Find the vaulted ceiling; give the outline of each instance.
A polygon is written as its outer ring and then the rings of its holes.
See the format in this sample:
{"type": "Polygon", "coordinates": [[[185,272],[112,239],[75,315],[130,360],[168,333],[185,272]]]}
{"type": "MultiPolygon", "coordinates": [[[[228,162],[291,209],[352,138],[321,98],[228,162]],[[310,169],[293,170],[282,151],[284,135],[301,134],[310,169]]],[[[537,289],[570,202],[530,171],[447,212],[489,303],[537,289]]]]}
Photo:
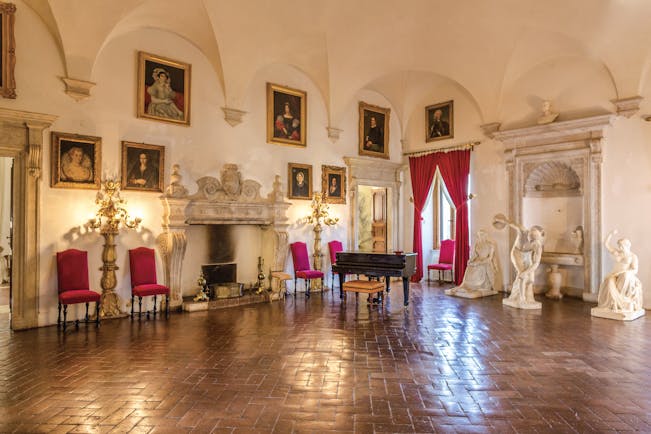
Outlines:
{"type": "Polygon", "coordinates": [[[391,100],[398,113],[421,93],[444,83],[457,86],[473,100],[484,123],[499,119],[504,97],[520,79],[535,70],[560,62],[577,61],[590,65],[590,72],[607,77],[608,91],[615,99],[647,94],[651,43],[651,1],[645,0],[358,0],[282,0],[183,0],[24,0],[42,19],[58,43],[68,77],[93,82],[93,68],[103,49],[114,37],[143,28],[155,28],[174,33],[198,47],[213,66],[217,82],[221,84],[227,107],[240,108],[244,102],[249,83],[259,70],[270,64],[290,64],[306,74],[318,87],[327,106],[331,123],[335,125],[358,89],[373,89],[391,100]]]}

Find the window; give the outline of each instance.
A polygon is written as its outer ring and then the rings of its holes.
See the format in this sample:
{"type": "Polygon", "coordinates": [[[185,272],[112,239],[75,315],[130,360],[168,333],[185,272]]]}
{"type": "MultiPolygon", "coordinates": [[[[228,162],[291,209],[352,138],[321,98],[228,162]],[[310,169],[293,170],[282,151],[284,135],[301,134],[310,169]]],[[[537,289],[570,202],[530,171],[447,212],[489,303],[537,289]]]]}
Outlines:
{"type": "Polygon", "coordinates": [[[450,197],[444,182],[438,171],[436,171],[433,193],[433,210],[434,216],[433,220],[434,224],[433,232],[434,236],[434,248],[439,249],[442,240],[455,238],[456,216],[456,209],[450,197]]]}

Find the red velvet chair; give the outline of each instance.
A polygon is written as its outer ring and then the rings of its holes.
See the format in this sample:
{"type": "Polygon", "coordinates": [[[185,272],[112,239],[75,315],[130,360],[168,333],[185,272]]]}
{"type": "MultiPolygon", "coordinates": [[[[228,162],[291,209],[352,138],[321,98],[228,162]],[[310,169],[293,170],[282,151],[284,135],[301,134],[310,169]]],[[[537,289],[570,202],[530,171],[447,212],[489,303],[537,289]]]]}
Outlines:
{"type": "MultiPolygon", "coordinates": [[[[169,299],[170,289],[157,283],[155,256],[155,250],[143,247],[129,250],[130,269],[132,290],[131,303],[131,313],[132,319],[134,314],[134,297],[139,297],[139,318],[141,317],[142,311],[142,298],[146,296],[154,296],[154,306],[153,311],[154,319],[156,316],[156,303],[157,295],[165,295],[166,299],[166,317],[169,317],[169,299]]],[[[146,312],[148,319],[150,313],[146,312]]]]}
{"type": "MultiPolygon", "coordinates": [[[[85,303],[86,307],[85,322],[89,323],[89,315],[88,311],[90,302],[96,302],[96,326],[100,326],[100,294],[89,289],[89,278],[87,256],[87,252],[74,249],[69,249],[56,254],[57,260],[58,305],[58,313],[57,326],[61,326],[61,307],[63,304],[63,330],[66,331],[67,317],[67,308],[69,304],[85,303]]],[[[79,320],[75,320],[75,325],[78,327],[79,320]]]]}
{"type": "MultiPolygon", "coordinates": [[[[329,254],[331,263],[331,265],[335,265],[336,261],[336,253],[339,252],[343,251],[343,245],[340,241],[334,240],[328,243],[329,254]]],[[[334,289],[334,274],[331,268],[331,274],[332,286],[334,289]]]]}
{"type": "Polygon", "coordinates": [[[439,262],[436,264],[432,264],[428,265],[428,283],[430,280],[430,270],[434,270],[438,271],[439,282],[442,281],[441,277],[443,272],[443,278],[446,270],[450,270],[451,277],[451,281],[454,281],[452,270],[454,261],[455,247],[455,241],[450,239],[441,241],[440,255],[439,253],[439,262]]]}
{"type": "Polygon", "coordinates": [[[296,287],[298,278],[305,280],[306,286],[306,297],[310,297],[310,281],[314,279],[321,279],[322,284],[324,275],[323,272],[316,270],[311,270],[306,244],[302,242],[297,242],[290,244],[292,254],[295,279],[294,280],[294,296],[296,296],[296,287]]]}

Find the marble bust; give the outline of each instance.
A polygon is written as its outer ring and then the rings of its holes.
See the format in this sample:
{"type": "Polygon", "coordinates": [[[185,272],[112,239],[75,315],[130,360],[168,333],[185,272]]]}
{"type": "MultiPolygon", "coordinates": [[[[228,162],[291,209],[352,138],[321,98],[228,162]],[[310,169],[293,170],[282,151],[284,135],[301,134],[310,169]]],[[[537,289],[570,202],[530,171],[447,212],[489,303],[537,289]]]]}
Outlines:
{"type": "Polygon", "coordinates": [[[501,275],[498,262],[497,247],[495,241],[490,238],[485,230],[479,230],[477,234],[462,282],[459,286],[445,290],[445,294],[466,298],[478,298],[497,294],[497,290],[500,290],[502,286],[501,275]]]}
{"type": "Polygon", "coordinates": [[[614,230],[607,235],[603,245],[610,253],[615,262],[610,273],[606,275],[600,286],[598,297],[598,306],[591,309],[591,316],[620,320],[632,320],[644,316],[642,285],[637,276],[638,266],[638,256],[631,251],[631,241],[625,238],[618,240],[616,248],[609,245],[612,236],[618,232],[614,230]]]}
{"type": "Polygon", "coordinates": [[[551,102],[545,99],[542,103],[542,116],[538,118],[537,124],[542,125],[554,122],[559,114],[551,111],[551,102]]]}

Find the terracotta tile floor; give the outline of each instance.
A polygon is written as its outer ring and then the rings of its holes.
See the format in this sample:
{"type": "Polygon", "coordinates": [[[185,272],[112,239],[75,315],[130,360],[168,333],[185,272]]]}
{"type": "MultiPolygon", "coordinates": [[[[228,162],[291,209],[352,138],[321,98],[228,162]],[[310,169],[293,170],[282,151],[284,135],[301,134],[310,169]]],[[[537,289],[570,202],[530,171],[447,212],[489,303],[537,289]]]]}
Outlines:
{"type": "Polygon", "coordinates": [[[13,333],[0,328],[0,432],[30,432],[235,433],[420,432],[592,432],[651,431],[651,322],[647,317],[627,323],[589,317],[590,305],[577,300],[543,301],[543,311],[524,311],[501,306],[501,295],[473,301],[443,296],[441,288],[415,285],[410,309],[403,312],[401,291],[393,292],[384,309],[369,307],[349,296],[345,307],[329,293],[306,301],[302,295],[279,302],[206,312],[172,314],[168,321],[105,320],[98,332],[94,327],[69,328],[65,336],[54,327],[13,333]]]}

